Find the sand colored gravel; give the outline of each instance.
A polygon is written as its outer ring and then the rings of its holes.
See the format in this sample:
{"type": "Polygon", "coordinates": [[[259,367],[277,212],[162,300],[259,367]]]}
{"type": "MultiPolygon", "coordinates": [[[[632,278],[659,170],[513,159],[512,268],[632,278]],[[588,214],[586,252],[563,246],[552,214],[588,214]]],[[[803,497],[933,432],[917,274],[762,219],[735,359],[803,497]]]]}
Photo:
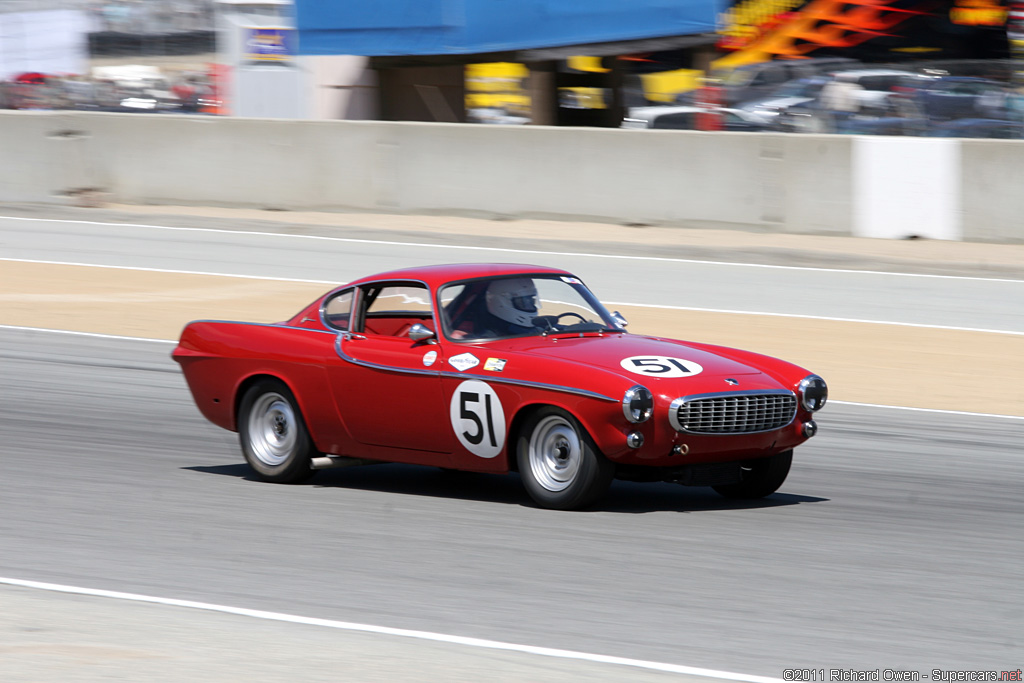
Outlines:
{"type": "MultiPolygon", "coordinates": [[[[1024,416],[1024,363],[1010,361],[1024,357],[1024,336],[755,315],[681,311],[672,309],[619,307],[630,321],[630,331],[746,348],[795,362],[827,378],[835,400],[1024,416]]],[[[325,285],[218,276],[163,273],[112,268],[5,262],[0,269],[0,324],[174,340],[188,321],[199,318],[275,322],[286,319],[327,289],[325,285]]]]}

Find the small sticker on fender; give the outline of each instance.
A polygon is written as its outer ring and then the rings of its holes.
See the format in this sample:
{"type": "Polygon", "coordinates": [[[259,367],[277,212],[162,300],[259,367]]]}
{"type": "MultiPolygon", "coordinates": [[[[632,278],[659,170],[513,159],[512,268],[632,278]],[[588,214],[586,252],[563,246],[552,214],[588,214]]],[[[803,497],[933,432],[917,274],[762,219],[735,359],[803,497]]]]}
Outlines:
{"type": "Polygon", "coordinates": [[[488,358],[485,362],[483,369],[487,371],[502,372],[507,362],[507,359],[492,358],[488,358]]]}
{"type": "Polygon", "coordinates": [[[438,354],[436,350],[431,350],[424,355],[422,360],[425,367],[429,367],[434,364],[437,358],[438,354]]]}
{"type": "Polygon", "coordinates": [[[448,359],[448,363],[459,371],[462,372],[476,366],[480,363],[479,359],[469,353],[464,353],[448,359]]]}

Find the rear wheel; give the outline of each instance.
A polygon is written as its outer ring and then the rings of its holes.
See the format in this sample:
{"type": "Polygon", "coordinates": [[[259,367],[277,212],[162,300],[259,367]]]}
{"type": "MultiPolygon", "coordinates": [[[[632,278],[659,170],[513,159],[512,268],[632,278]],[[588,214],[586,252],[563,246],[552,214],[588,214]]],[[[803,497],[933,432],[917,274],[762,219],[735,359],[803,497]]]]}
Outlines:
{"type": "Polygon", "coordinates": [[[545,407],[533,415],[521,430],[517,448],[517,463],[524,487],[536,503],[545,508],[566,510],[584,507],[594,502],[607,491],[614,476],[614,465],[599,452],[589,435],[579,422],[567,412],[553,407],[545,407]]]}
{"type": "Polygon", "coordinates": [[[311,468],[311,459],[316,452],[293,395],[281,381],[268,379],[258,382],[247,390],[241,401],[239,415],[239,436],[242,450],[247,462],[263,480],[279,483],[296,483],[306,480],[315,473],[311,468]]]}
{"type": "Polygon", "coordinates": [[[792,462],[793,451],[791,450],[769,457],[757,460],[753,462],[749,470],[744,470],[742,479],[739,483],[726,485],[714,486],[714,490],[726,498],[741,499],[755,499],[767,496],[778,490],[787,478],[792,462]]]}

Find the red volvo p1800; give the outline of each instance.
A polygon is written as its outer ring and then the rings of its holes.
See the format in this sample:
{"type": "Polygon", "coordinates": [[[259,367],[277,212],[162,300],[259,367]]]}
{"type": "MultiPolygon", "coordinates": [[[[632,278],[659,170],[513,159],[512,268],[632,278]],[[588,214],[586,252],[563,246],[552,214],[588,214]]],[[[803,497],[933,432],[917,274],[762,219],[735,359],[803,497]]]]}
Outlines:
{"type": "Polygon", "coordinates": [[[822,378],[788,362],[743,350],[628,333],[623,317],[606,309],[576,275],[559,269],[509,264],[468,264],[413,268],[366,277],[329,291],[286,322],[271,324],[198,320],[187,325],[172,356],[180,364],[199,409],[214,424],[238,432],[245,459],[260,477],[271,482],[298,483],[322,468],[381,462],[402,462],[490,473],[518,471],[529,495],[542,507],[573,510],[596,502],[615,478],[711,487],[728,498],[759,498],[777,491],[789,473],[793,449],[816,433],[813,413],[826,404],[827,386],[822,378]]]}

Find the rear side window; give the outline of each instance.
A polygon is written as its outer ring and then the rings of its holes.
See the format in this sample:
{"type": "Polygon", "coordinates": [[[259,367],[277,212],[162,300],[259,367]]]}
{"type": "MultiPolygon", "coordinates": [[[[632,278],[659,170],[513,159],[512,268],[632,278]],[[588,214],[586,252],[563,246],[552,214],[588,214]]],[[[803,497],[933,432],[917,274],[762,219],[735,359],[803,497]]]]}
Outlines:
{"type": "Polygon", "coordinates": [[[330,326],[336,329],[343,330],[350,330],[353,296],[353,290],[349,289],[338,293],[332,297],[324,304],[323,311],[325,322],[330,326]]]}

